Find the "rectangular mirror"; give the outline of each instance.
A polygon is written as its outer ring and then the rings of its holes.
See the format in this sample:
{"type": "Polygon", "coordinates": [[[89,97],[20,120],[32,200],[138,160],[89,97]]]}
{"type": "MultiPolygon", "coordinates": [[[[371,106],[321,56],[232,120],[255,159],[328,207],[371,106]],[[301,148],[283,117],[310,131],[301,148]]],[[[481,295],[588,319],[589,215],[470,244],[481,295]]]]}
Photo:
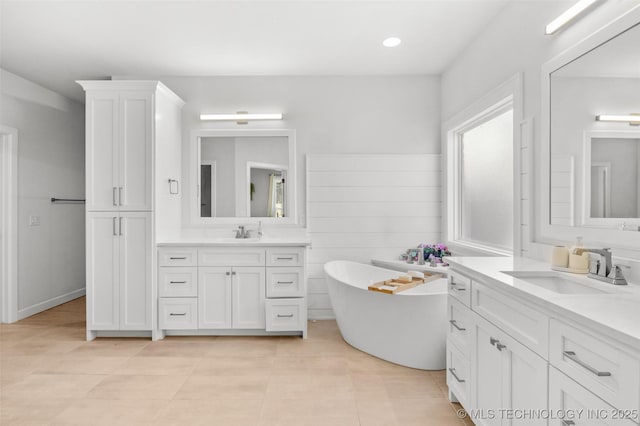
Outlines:
{"type": "Polygon", "coordinates": [[[640,218],[638,202],[640,183],[638,175],[639,127],[626,122],[605,122],[596,120],[597,115],[628,115],[640,112],[640,25],[636,25],[557,68],[550,73],[550,94],[549,121],[550,145],[550,225],[591,226],[617,228],[624,222],[640,218]]]}
{"type": "Polygon", "coordinates": [[[279,223],[295,223],[295,193],[293,180],[295,175],[295,132],[288,130],[201,130],[193,132],[192,147],[195,152],[192,175],[197,183],[193,193],[192,216],[195,222],[205,223],[214,222],[226,222],[241,218],[258,218],[279,223]]]}

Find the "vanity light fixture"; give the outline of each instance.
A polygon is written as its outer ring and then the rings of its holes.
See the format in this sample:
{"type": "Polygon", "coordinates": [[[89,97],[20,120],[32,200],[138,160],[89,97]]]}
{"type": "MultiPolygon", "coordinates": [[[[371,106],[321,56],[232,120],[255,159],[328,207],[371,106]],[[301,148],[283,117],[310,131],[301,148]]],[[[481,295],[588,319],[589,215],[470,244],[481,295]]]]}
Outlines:
{"type": "Polygon", "coordinates": [[[400,38],[396,37],[389,37],[382,41],[383,46],[388,47],[396,47],[400,45],[402,41],[401,40],[400,38]]]}
{"type": "Polygon", "coordinates": [[[561,28],[567,24],[599,0],[580,0],[575,4],[547,25],[545,30],[545,34],[549,35],[553,34],[561,28]]]}
{"type": "Polygon", "coordinates": [[[283,113],[250,113],[241,111],[234,114],[201,114],[200,117],[201,121],[235,121],[239,124],[247,124],[251,120],[283,120],[283,113]]]}
{"type": "Polygon", "coordinates": [[[622,115],[596,115],[596,121],[607,122],[615,122],[628,123],[634,126],[640,126],[640,114],[636,114],[622,115]]]}

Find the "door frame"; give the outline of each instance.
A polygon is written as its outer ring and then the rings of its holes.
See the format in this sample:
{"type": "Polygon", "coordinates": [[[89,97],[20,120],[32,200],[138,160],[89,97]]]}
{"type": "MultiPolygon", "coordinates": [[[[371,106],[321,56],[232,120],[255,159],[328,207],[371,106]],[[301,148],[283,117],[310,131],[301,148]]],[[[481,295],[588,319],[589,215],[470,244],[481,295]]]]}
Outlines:
{"type": "Polygon", "coordinates": [[[3,237],[2,257],[0,261],[2,265],[0,280],[1,301],[0,306],[0,322],[9,323],[17,321],[18,303],[18,230],[17,222],[18,214],[18,130],[14,128],[0,124],[0,134],[2,154],[2,179],[1,204],[2,212],[0,224],[3,237]]]}

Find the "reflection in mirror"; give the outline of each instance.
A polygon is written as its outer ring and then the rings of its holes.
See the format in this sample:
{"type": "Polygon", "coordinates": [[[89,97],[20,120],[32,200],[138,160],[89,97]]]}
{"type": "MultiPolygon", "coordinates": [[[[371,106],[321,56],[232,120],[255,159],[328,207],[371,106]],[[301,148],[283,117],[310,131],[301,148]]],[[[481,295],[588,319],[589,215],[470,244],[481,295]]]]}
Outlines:
{"type": "Polygon", "coordinates": [[[216,137],[200,137],[200,169],[200,217],[285,217],[286,207],[286,173],[289,162],[289,142],[286,136],[262,136],[216,137]]]}
{"type": "Polygon", "coordinates": [[[617,132],[633,129],[628,123],[616,123],[598,122],[595,117],[602,114],[627,115],[640,112],[640,25],[636,25],[558,69],[550,73],[550,148],[551,154],[550,173],[550,224],[573,226],[580,219],[579,225],[590,225],[617,227],[621,224],[620,218],[639,218],[638,195],[640,184],[638,180],[638,144],[628,137],[621,141],[615,138],[586,136],[601,132],[617,132]]]}
{"type": "Polygon", "coordinates": [[[284,186],[286,178],[286,166],[282,166],[255,163],[250,163],[249,167],[250,183],[250,217],[273,217],[280,218],[285,216],[285,193],[284,186]]]}
{"type": "Polygon", "coordinates": [[[590,190],[590,218],[640,218],[640,180],[639,166],[640,162],[640,134],[638,138],[591,138],[590,161],[590,190]]]}

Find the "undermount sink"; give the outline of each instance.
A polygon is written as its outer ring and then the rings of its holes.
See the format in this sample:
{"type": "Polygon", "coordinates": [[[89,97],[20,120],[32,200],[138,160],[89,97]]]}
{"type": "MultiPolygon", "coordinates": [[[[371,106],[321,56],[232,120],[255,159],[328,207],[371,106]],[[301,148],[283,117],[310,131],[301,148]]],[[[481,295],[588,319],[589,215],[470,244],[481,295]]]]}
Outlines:
{"type": "MultiPolygon", "coordinates": [[[[586,285],[574,280],[568,278],[561,273],[550,271],[502,271],[502,273],[509,275],[517,279],[553,292],[563,294],[606,294],[611,292],[606,290],[586,285]]],[[[601,285],[597,283],[593,285],[601,285]]]]}

